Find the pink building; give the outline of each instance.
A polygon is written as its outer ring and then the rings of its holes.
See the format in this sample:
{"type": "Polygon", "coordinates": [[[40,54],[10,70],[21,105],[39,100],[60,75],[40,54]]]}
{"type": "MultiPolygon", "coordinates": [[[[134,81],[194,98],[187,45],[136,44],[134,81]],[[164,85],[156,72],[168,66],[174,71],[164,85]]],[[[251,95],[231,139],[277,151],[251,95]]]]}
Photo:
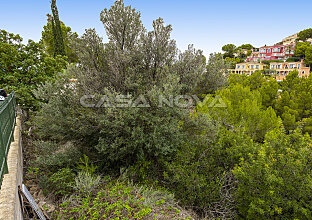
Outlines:
{"type": "Polygon", "coordinates": [[[293,44],[291,45],[280,45],[268,46],[262,47],[252,53],[251,55],[247,57],[246,61],[249,62],[257,62],[265,60],[285,60],[290,57],[294,55],[295,47],[297,45],[293,44]]]}

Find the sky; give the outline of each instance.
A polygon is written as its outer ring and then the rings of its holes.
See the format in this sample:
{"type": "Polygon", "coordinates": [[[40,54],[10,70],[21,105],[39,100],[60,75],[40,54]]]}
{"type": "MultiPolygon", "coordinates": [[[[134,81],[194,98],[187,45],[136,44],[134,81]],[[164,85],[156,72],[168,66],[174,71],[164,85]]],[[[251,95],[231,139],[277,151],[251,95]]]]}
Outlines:
{"type": "MultiPolygon", "coordinates": [[[[153,20],[162,17],[167,24],[171,24],[173,28],[172,39],[175,39],[180,50],[185,50],[189,44],[194,44],[195,48],[203,50],[206,56],[214,52],[220,52],[223,45],[230,43],[238,45],[249,43],[256,47],[260,47],[266,45],[272,45],[280,41],[284,38],[305,29],[312,27],[312,18],[311,14],[312,0],[303,0],[296,2],[288,0],[264,0],[260,1],[232,0],[124,0],[126,5],[130,5],[141,12],[142,22],[147,29],[151,30],[153,20]]],[[[41,32],[46,22],[46,14],[51,13],[50,4],[50,0],[0,0],[0,28],[15,34],[19,34],[26,40],[31,39],[35,41],[39,41],[41,37],[41,32]]],[[[105,8],[110,8],[115,0],[57,0],[57,6],[59,11],[60,19],[74,31],[81,35],[88,28],[95,28],[99,35],[107,42],[107,39],[104,27],[100,20],[100,12],[105,8]]]]}

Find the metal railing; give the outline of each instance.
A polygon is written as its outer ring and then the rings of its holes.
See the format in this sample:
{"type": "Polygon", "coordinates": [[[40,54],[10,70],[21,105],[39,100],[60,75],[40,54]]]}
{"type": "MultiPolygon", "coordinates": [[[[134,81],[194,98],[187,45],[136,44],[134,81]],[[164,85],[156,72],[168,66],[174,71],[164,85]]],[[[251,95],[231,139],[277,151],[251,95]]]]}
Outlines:
{"type": "Polygon", "coordinates": [[[3,175],[8,173],[7,158],[11,142],[13,141],[14,137],[14,130],[16,119],[16,104],[15,95],[13,91],[4,101],[0,101],[0,189],[2,183],[3,175]]]}

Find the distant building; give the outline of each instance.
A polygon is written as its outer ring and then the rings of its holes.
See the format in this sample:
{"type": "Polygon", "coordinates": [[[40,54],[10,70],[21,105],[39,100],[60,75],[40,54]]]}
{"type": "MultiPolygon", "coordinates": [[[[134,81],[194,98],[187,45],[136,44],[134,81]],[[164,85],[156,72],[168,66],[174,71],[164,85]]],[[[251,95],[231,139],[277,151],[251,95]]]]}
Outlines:
{"type": "Polygon", "coordinates": [[[233,54],[235,55],[233,56],[237,57],[242,54],[243,54],[247,55],[249,50],[247,49],[241,49],[233,54]]]}
{"type": "Polygon", "coordinates": [[[295,44],[292,44],[288,45],[281,45],[267,46],[259,48],[259,51],[255,51],[251,53],[251,55],[247,57],[246,61],[249,62],[258,62],[266,60],[285,60],[290,57],[294,55],[296,46],[295,44]]]}
{"type": "Polygon", "coordinates": [[[236,68],[229,71],[233,72],[231,73],[242,74],[250,75],[252,74],[256,71],[259,70],[263,70],[264,68],[264,64],[258,63],[238,63],[240,64],[236,64],[236,68]]]}
{"type": "Polygon", "coordinates": [[[275,62],[270,64],[270,70],[272,70],[274,71],[276,80],[284,80],[289,73],[290,72],[296,70],[298,71],[299,75],[299,77],[306,77],[310,75],[310,67],[306,67],[303,60],[300,61],[302,62],[275,62]]]}
{"type": "Polygon", "coordinates": [[[296,41],[298,37],[298,33],[295,34],[283,39],[282,41],[283,45],[291,45],[296,44],[296,41]]]}

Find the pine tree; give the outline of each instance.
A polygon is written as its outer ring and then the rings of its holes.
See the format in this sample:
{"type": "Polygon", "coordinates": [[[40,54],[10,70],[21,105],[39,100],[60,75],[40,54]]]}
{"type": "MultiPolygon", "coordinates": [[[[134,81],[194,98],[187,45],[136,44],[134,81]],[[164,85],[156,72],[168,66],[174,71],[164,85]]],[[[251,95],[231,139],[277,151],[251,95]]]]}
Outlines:
{"type": "Polygon", "coordinates": [[[61,26],[59,18],[59,16],[56,4],[56,0],[52,0],[51,2],[52,18],[52,31],[54,39],[54,56],[61,55],[66,55],[65,52],[65,48],[64,41],[62,33],[61,26]]]}

